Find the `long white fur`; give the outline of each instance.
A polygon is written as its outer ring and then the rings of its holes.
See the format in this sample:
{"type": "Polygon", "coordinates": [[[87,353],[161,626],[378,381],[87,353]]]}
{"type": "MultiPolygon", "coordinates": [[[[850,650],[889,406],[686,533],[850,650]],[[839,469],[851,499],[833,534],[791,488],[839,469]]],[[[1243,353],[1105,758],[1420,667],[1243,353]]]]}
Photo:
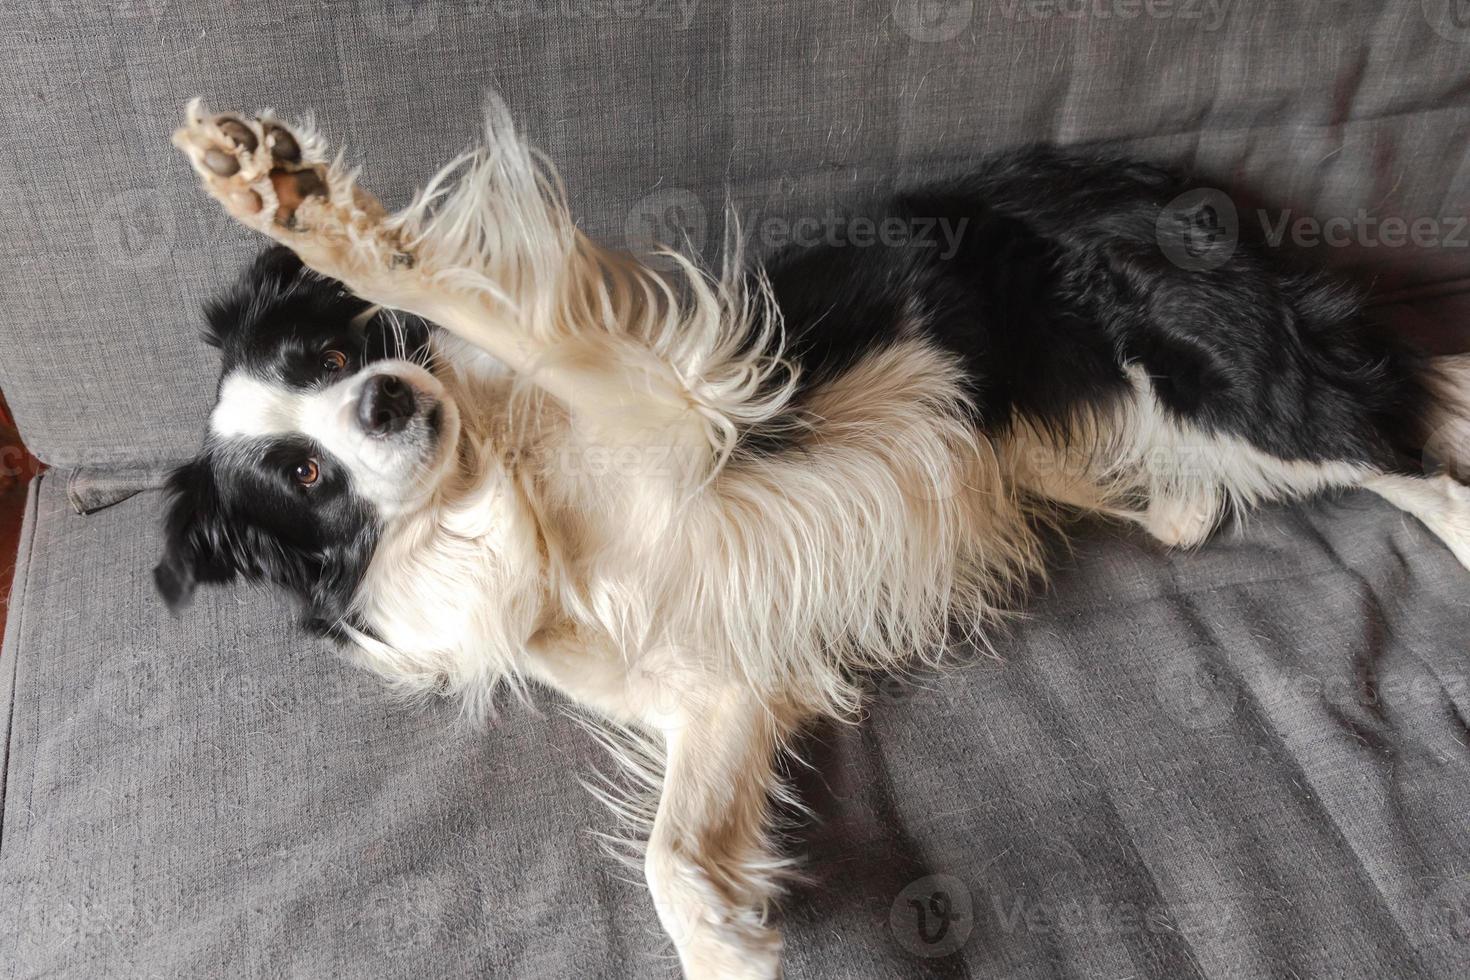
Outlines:
{"type": "MultiPolygon", "coordinates": [[[[776,762],[792,733],[815,716],[855,717],[861,700],[854,676],[865,669],[898,670],[944,651],[952,623],[976,637],[1042,569],[1036,526],[1076,507],[1136,520],[1167,544],[1198,544],[1230,509],[1374,479],[1365,468],[1280,461],[1235,440],[1192,430],[1162,409],[1144,376],[1134,373],[1132,394],[1059,435],[1022,425],[994,444],[974,429],[958,363],[917,338],[875,352],[808,397],[799,452],[751,460],[735,453],[737,434],[787,417],[796,377],[780,360],[781,319],[760,276],[743,276],[737,248],[717,278],[675,254],[665,274],[589,242],[571,220],[555,173],[518,139],[502,104],[490,101],[484,143],[441,171],[405,211],[388,217],[308,129],[296,128],[305,162],[325,175],[330,198],[303,203],[294,228],[276,221],[268,150],[234,150],[197,102],[176,137],[211,191],[237,219],[293,247],[309,265],[375,303],[412,312],[445,326],[434,360],[445,398],[459,407],[455,464],[432,476],[419,506],[393,514],[359,594],[357,611],[374,635],[355,634],[362,662],[402,690],[459,694],[472,714],[487,711],[500,684],[548,683],[609,721],[599,730],[636,790],[629,797],[601,785],[596,792],[648,839],[643,864],[657,911],[690,977],[777,976],[781,938],[766,914],[790,868],[771,841],[769,800],[783,791],[776,762]],[[224,145],[242,159],[240,174],[221,178],[203,164],[204,151],[224,145]]],[[[1369,482],[1461,548],[1470,537],[1470,506],[1456,494],[1369,482]]]]}

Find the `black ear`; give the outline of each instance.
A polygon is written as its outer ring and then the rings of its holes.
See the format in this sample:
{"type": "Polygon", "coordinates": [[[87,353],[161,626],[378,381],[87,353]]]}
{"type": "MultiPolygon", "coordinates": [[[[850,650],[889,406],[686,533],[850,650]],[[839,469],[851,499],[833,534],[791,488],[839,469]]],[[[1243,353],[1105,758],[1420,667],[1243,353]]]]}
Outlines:
{"type": "Polygon", "coordinates": [[[234,578],[236,565],[231,556],[218,494],[208,461],[197,459],[176,469],[168,480],[169,501],[165,519],[165,548],[163,557],[154,570],[154,580],[158,590],[171,612],[177,613],[189,603],[198,584],[202,582],[223,582],[234,578]]]}
{"type": "Polygon", "coordinates": [[[287,247],[277,244],[260,253],[232,287],[222,295],[206,304],[205,311],[208,326],[202,336],[206,343],[221,348],[250,315],[252,308],[260,309],[288,290],[301,274],[304,267],[299,257],[287,247]]]}
{"type": "Polygon", "coordinates": [[[350,624],[362,631],[366,627],[354,615],[354,598],[373,556],[378,538],[377,526],[366,521],[355,534],[315,554],[310,578],[298,588],[304,600],[302,625],[313,634],[340,641],[346,638],[345,625],[350,624]]]}

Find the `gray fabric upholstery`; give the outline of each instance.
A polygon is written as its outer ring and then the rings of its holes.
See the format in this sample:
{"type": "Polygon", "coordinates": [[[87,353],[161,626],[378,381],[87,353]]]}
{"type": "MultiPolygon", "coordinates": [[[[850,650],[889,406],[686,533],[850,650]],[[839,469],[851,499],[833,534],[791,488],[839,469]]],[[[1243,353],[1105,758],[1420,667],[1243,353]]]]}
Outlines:
{"type": "Polygon", "coordinates": [[[299,635],[287,610],[265,592],[205,595],[178,621],[160,610],[145,570],[161,544],[155,529],[158,494],[145,494],[88,518],[73,516],[60,480],[40,481],[26,573],[17,593],[5,666],[16,671],[0,845],[0,976],[438,976],[593,977],[617,961],[644,976],[639,957],[655,927],[639,889],[615,878],[586,831],[605,816],[577,783],[595,752],[554,704],[540,717],[511,703],[488,732],[466,730],[443,704],[418,710],[391,702],[378,683],[299,635]]]}
{"type": "MultiPolygon", "coordinates": [[[[981,152],[1032,140],[1112,141],[1252,186],[1295,215],[1449,216],[1470,211],[1469,105],[1470,47],[1449,22],[1425,16],[1459,0],[1291,4],[1193,0],[1078,4],[1053,0],[965,0],[755,4],[684,0],[377,0],[317,7],[282,1],[198,4],[169,0],[46,0],[0,17],[0,131],[11,148],[0,190],[0,300],[7,311],[0,381],[30,446],[53,466],[137,466],[187,455],[212,392],[214,359],[197,341],[198,306],[258,245],[208,204],[168,139],[187,97],[200,93],[220,107],[318,111],[327,133],[365,163],[369,186],[394,205],[472,139],[482,90],[497,87],[566,176],[575,211],[592,232],[617,242],[650,226],[685,225],[708,247],[716,241],[727,193],[753,228],[762,216],[818,216],[867,187],[960,171],[981,152]]],[[[1386,292],[1470,277],[1470,247],[1318,248],[1322,261],[1369,271],[1386,292]]]]}
{"type": "MultiPolygon", "coordinates": [[[[1450,18],[1457,2],[1095,4],[968,0],[755,4],[678,0],[367,0],[351,4],[45,1],[0,16],[0,131],[7,149],[0,191],[0,384],[36,454],[58,467],[34,485],[0,671],[0,976],[672,977],[649,902],[584,832],[610,820],[576,783],[600,755],[551,698],[509,704],[487,733],[464,729],[449,705],[404,706],[293,630],[280,599],[262,592],[208,593],[176,621],[153,598],[148,572],[159,551],[156,486],[165,465],[194,449],[217,369],[198,337],[198,306],[260,246],[208,203],[166,138],[191,94],[223,107],[317,110],[328,134],[364,162],[369,186],[394,205],[472,138],[481,90],[497,87],[566,176],[574,209],[591,232],[614,242],[686,232],[712,255],[727,196],[757,236],[762,218],[815,216],[867,189],[960,171],[979,153],[1029,140],[1108,141],[1247,185],[1295,216],[1452,216],[1470,211],[1470,32],[1450,18]]],[[[795,776],[817,817],[794,832],[818,886],[798,889],[786,909],[789,977],[1462,977],[1470,974],[1469,576],[1417,525],[1368,495],[1271,513],[1194,555],[1165,555],[1122,531],[1095,527],[991,658],[915,686],[880,684],[866,727],[816,733],[795,776]]],[[[1449,349],[1470,339],[1470,247],[1318,247],[1311,257],[1371,276],[1406,328],[1449,349]]]]}
{"type": "MultiPolygon", "coordinates": [[[[1092,528],[1063,564],[1051,593],[982,659],[942,680],[882,685],[863,729],[826,731],[805,747],[819,772],[798,778],[819,818],[796,834],[820,887],[800,889],[787,911],[789,977],[1459,977],[1470,971],[1469,575],[1419,526],[1368,495],[1272,512],[1193,556],[1163,554],[1117,529],[1092,528]],[[934,891],[946,891],[950,916],[969,911],[945,933],[931,910],[934,891]],[[931,908],[922,933],[911,898],[931,908]]],[[[539,713],[510,702],[487,733],[458,728],[452,708],[394,706],[367,678],[288,628],[280,602],[265,593],[208,594],[172,621],[150,595],[143,569],[154,558],[156,493],[138,496],[84,519],[71,513],[59,480],[44,478],[2,667],[16,671],[0,841],[0,976],[670,977],[649,900],[599,850],[585,829],[608,829],[610,819],[576,783],[601,761],[584,734],[544,695],[539,713]]]]}

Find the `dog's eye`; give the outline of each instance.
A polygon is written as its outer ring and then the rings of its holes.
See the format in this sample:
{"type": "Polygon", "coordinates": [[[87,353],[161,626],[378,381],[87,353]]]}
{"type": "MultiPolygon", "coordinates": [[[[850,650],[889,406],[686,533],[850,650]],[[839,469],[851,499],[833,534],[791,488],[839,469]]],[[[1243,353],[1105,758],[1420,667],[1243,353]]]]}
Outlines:
{"type": "Polygon", "coordinates": [[[307,458],[295,466],[292,472],[292,476],[301,487],[312,487],[318,482],[320,475],[319,463],[314,459],[307,458]]]}
{"type": "Polygon", "coordinates": [[[334,349],[323,352],[321,363],[323,368],[330,373],[335,373],[345,368],[347,361],[346,355],[340,351],[334,349]]]}

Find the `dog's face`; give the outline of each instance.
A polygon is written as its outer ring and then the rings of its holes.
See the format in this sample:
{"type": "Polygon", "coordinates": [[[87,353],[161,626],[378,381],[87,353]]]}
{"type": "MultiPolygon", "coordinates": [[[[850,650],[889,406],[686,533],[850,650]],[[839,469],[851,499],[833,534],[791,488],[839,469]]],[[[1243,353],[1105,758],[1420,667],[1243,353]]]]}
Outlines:
{"type": "Polygon", "coordinates": [[[452,462],[460,424],[457,409],[442,385],[421,363],[427,356],[429,327],[421,321],[377,310],[331,281],[312,275],[289,250],[277,246],[260,255],[232,291],[208,307],[208,341],[222,350],[222,375],[203,450],[171,476],[165,555],[154,573],[159,590],[172,609],[185,604],[198,584],[259,577],[293,589],[305,600],[307,624],[322,632],[333,632],[367,566],[384,525],[424,504],[452,462]]]}

